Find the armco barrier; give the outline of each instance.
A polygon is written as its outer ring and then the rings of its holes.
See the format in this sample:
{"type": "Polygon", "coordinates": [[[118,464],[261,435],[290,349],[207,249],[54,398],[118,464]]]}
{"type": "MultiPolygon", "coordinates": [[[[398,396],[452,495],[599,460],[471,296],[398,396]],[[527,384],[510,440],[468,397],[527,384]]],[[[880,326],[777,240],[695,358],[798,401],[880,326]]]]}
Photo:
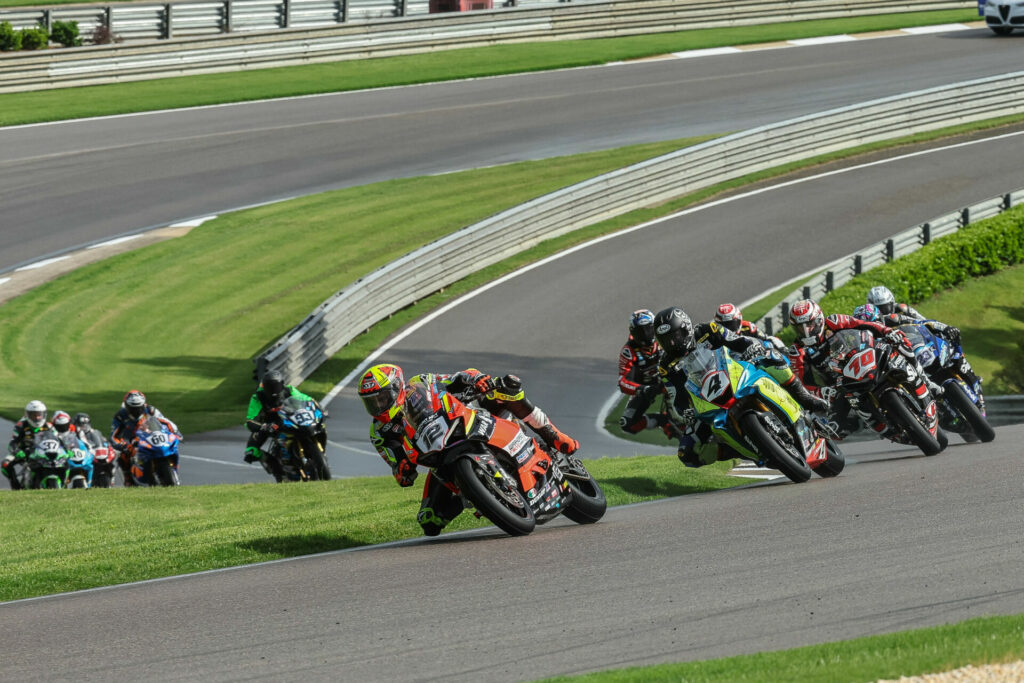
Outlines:
{"type": "Polygon", "coordinates": [[[646,207],[747,174],[850,147],[986,118],[1024,113],[1024,71],[874,101],[749,130],[687,148],[576,184],[510,209],[444,237],[378,269],[344,289],[318,307],[311,315],[256,359],[259,375],[270,369],[281,369],[292,383],[301,381],[355,336],[396,311],[445,286],[548,239],[642,207],[646,207]]]}
{"type": "Polygon", "coordinates": [[[547,6],[411,16],[426,9],[426,3],[397,0],[226,0],[222,1],[151,5],[131,4],[96,7],[75,6],[45,10],[0,11],[0,20],[19,26],[74,20],[87,40],[97,26],[111,26],[114,33],[126,38],[155,41],[39,51],[0,53],[0,93],[367,58],[506,43],[623,36],[692,29],[941,9],[966,9],[974,6],[968,0],[737,0],[727,3],[709,3],[704,0],[642,0],[559,3],[547,6]],[[397,13],[405,13],[403,18],[375,19],[397,13]]]}
{"type": "Polygon", "coordinates": [[[797,301],[803,299],[819,300],[826,294],[848,282],[859,274],[917,250],[935,239],[950,234],[975,221],[991,217],[1024,201],[1024,188],[1022,188],[939,217],[904,231],[823,266],[820,273],[784,297],[782,301],[756,322],[768,334],[776,334],[788,324],[789,309],[797,301]]]}
{"type": "Polygon", "coordinates": [[[998,396],[986,397],[986,409],[988,421],[994,426],[1024,423],[1024,395],[1010,395],[1008,396],[998,396]]]}

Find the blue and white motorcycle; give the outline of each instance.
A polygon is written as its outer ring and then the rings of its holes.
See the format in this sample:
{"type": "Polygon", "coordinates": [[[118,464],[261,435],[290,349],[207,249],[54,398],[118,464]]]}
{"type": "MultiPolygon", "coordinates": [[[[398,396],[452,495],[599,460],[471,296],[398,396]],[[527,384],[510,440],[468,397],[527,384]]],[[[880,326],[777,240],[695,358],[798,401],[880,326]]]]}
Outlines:
{"type": "Polygon", "coordinates": [[[932,381],[942,386],[944,392],[937,402],[939,409],[939,423],[943,430],[958,433],[968,442],[991,442],[995,437],[994,430],[987,420],[980,380],[973,385],[965,379],[970,366],[959,343],[955,345],[933,333],[923,324],[906,324],[899,327],[911,342],[916,357],[932,381]]]}

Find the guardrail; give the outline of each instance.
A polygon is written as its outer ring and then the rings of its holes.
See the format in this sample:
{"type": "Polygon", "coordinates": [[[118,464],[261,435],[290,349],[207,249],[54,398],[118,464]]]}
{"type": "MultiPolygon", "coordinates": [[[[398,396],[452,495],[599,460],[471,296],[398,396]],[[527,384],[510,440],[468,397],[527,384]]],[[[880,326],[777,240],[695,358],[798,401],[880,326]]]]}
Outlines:
{"type": "Polygon", "coordinates": [[[804,299],[818,300],[826,294],[850,281],[855,276],[917,250],[935,239],[953,233],[975,221],[991,217],[1024,202],[1024,187],[1005,194],[938,217],[843,257],[823,266],[823,271],[785,296],[782,301],[755,323],[768,334],[776,334],[788,325],[790,307],[797,301],[804,299]]]}
{"type": "MultiPolygon", "coordinates": [[[[147,5],[137,4],[0,12],[0,19],[21,27],[61,20],[77,20],[82,35],[88,37],[97,27],[108,26],[119,36],[135,39],[175,38],[147,43],[103,45],[32,52],[0,52],[0,92],[13,92],[396,55],[506,43],[625,36],[649,33],[900,12],[974,8],[970,0],[787,0],[738,0],[728,3],[709,3],[704,0],[634,0],[614,2],[588,2],[411,17],[427,8],[424,0],[217,0],[210,2],[147,5]],[[368,21],[379,13],[406,16],[368,21]],[[343,24],[332,28],[313,28],[325,24],[343,24]]],[[[514,0],[526,4],[534,0],[514,0]]]]}
{"type": "Polygon", "coordinates": [[[292,383],[301,381],[359,333],[404,307],[460,279],[551,238],[639,208],[651,206],[747,174],[850,147],[987,118],[1024,113],[1024,71],[874,101],[749,130],[690,147],[576,184],[510,209],[444,237],[382,267],[338,292],[255,360],[259,376],[271,369],[281,369],[292,383]]]}
{"type": "Polygon", "coordinates": [[[986,411],[988,421],[994,426],[1024,423],[1024,395],[1008,395],[1006,396],[998,396],[986,397],[986,411]]]}

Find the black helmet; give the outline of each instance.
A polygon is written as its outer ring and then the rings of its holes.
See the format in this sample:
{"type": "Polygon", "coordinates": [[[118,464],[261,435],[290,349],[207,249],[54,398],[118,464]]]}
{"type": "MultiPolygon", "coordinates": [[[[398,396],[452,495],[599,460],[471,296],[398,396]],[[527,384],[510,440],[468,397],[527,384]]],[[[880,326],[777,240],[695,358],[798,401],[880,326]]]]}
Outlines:
{"type": "Polygon", "coordinates": [[[633,312],[630,319],[629,330],[632,339],[639,345],[643,347],[651,346],[654,342],[654,314],[650,311],[646,309],[640,309],[633,312]]]}
{"type": "Polygon", "coordinates": [[[79,412],[74,415],[72,420],[77,430],[85,432],[89,431],[91,428],[91,420],[89,415],[83,412],[79,412]]]}
{"type": "Polygon", "coordinates": [[[654,322],[656,338],[669,358],[679,358],[695,348],[695,342],[692,323],[688,315],[680,308],[675,307],[661,310],[655,317],[654,322]]]}
{"type": "Polygon", "coordinates": [[[285,384],[283,375],[280,371],[272,370],[265,375],[262,381],[262,386],[264,394],[268,397],[279,401],[284,398],[285,390],[285,384]]]}

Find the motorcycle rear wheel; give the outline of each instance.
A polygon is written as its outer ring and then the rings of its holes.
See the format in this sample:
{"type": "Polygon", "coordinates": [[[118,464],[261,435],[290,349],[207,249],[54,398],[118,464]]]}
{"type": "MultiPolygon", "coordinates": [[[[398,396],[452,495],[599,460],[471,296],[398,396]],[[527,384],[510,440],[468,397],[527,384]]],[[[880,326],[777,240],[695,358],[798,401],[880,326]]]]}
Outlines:
{"type": "Polygon", "coordinates": [[[565,517],[578,524],[590,524],[599,521],[605,513],[607,508],[607,503],[605,495],[593,476],[582,467],[578,468],[573,467],[572,472],[581,470],[587,474],[588,479],[582,480],[566,476],[572,495],[572,501],[566,508],[563,513],[565,517]]]}
{"type": "Polygon", "coordinates": [[[514,506],[505,499],[503,493],[498,490],[494,477],[470,457],[461,457],[455,464],[455,476],[457,484],[465,497],[472,502],[477,510],[498,527],[510,535],[517,536],[526,535],[532,532],[537,524],[532,508],[517,487],[513,492],[518,499],[518,503],[514,506]]]}
{"type": "Polygon", "coordinates": [[[906,403],[903,396],[895,391],[887,391],[881,398],[881,402],[889,415],[890,419],[894,418],[906,428],[910,436],[911,441],[927,456],[935,455],[942,451],[942,447],[937,438],[931,434],[917,418],[906,403]]]}
{"type": "Polygon", "coordinates": [[[168,458],[161,458],[152,461],[153,469],[153,474],[158,483],[162,486],[176,486],[180,484],[177,473],[173,468],[168,458]]]}
{"type": "Polygon", "coordinates": [[[964,418],[968,423],[975,436],[983,442],[991,442],[995,437],[994,430],[978,407],[970,398],[959,384],[955,382],[948,382],[945,387],[945,397],[949,402],[964,418]]]}
{"type": "Polygon", "coordinates": [[[780,444],[769,432],[762,422],[758,413],[751,411],[741,415],[740,423],[747,438],[755,444],[759,453],[788,478],[795,483],[804,483],[812,476],[812,470],[803,459],[796,457],[780,444]]]}

